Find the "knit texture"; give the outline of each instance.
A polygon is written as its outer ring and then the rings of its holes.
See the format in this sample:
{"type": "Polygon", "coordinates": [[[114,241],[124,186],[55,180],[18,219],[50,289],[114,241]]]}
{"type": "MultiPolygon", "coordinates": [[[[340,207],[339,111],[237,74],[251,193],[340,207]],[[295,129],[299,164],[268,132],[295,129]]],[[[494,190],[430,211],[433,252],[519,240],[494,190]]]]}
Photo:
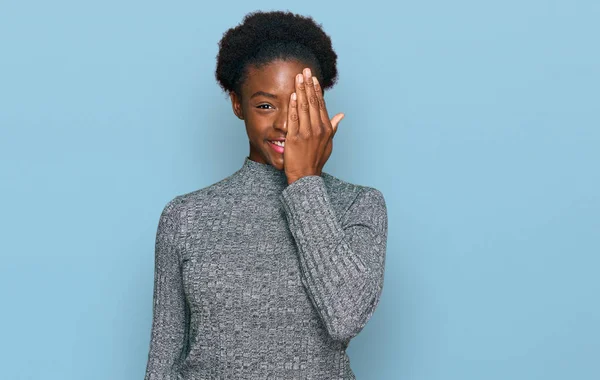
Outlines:
{"type": "Polygon", "coordinates": [[[258,379],[300,380],[355,379],[346,350],[351,339],[361,331],[378,305],[383,286],[387,236],[387,211],[383,194],[375,188],[348,183],[324,172],[319,176],[305,176],[288,185],[285,172],[245,157],[242,167],[230,176],[210,186],[176,197],[166,204],[160,216],[156,237],[152,329],[145,380],[258,379]]]}

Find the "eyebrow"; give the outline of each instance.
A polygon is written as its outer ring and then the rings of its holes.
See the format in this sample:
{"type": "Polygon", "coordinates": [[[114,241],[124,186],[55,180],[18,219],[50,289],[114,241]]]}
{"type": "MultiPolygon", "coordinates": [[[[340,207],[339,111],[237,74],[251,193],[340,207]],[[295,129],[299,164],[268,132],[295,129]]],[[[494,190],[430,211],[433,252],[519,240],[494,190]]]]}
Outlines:
{"type": "Polygon", "coordinates": [[[277,95],[276,95],[262,91],[258,91],[251,95],[250,99],[258,96],[263,96],[276,99],[278,98],[277,95]]]}

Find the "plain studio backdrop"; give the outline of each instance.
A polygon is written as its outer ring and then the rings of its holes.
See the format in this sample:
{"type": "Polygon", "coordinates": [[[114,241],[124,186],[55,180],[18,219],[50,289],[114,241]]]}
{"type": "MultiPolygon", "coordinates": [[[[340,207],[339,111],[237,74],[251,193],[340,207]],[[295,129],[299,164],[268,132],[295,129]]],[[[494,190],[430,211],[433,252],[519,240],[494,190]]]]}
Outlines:
{"type": "Polygon", "coordinates": [[[229,101],[214,80],[217,44],[223,33],[253,10],[287,10],[314,17],[330,36],[339,58],[339,82],[326,96],[330,113],[345,112],[325,171],[350,182],[379,188],[387,199],[389,230],[384,290],[378,309],[362,332],[350,344],[348,351],[357,379],[465,380],[600,379],[600,329],[600,3],[596,1],[441,1],[299,2],[103,1],[3,1],[0,5],[0,145],[2,213],[0,348],[2,379],[87,380],[127,380],[143,378],[150,343],[155,235],[161,208],[175,196],[210,185],[239,169],[249,148],[243,123],[233,115],[229,101]]]}

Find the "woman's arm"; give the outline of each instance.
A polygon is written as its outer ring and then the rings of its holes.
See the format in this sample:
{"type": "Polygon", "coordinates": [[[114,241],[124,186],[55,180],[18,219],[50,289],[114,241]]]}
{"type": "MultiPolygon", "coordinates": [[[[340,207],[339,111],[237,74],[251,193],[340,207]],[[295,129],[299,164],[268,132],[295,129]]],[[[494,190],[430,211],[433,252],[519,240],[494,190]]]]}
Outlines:
{"type": "Polygon", "coordinates": [[[151,337],[145,380],[176,380],[178,368],[184,358],[187,339],[189,320],[189,311],[185,301],[179,255],[178,240],[180,226],[175,207],[175,198],[164,207],[161,214],[156,235],[153,305],[153,315],[151,337]]]}
{"type": "Polygon", "coordinates": [[[336,218],[322,176],[310,175],[298,179],[285,188],[280,197],[286,213],[289,227],[295,239],[298,249],[302,281],[330,336],[337,340],[349,340],[359,333],[372,315],[379,301],[383,286],[387,236],[387,211],[383,194],[377,189],[366,187],[362,189],[340,221],[336,218]]]}

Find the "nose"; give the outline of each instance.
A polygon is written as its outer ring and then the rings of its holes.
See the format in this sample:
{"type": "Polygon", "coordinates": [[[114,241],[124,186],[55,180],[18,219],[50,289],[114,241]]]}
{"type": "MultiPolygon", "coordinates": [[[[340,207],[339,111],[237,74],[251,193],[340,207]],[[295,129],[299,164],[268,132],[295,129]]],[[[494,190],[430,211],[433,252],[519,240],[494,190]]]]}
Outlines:
{"type": "Polygon", "coordinates": [[[285,109],[281,109],[276,118],[274,125],[275,129],[277,129],[283,132],[283,133],[287,133],[287,108],[285,109]]]}

